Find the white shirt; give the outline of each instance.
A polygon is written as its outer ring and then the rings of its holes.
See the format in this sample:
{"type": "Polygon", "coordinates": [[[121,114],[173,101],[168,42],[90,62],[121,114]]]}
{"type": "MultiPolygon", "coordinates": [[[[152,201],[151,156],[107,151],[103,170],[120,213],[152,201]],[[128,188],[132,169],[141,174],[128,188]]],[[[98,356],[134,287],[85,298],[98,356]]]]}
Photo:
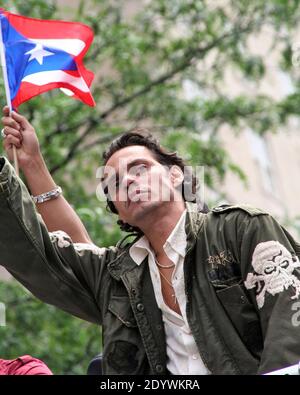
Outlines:
{"type": "Polygon", "coordinates": [[[161,289],[161,282],[159,272],[154,257],[154,253],[147,238],[144,236],[131,246],[129,252],[131,257],[137,265],[140,265],[147,255],[151,278],[153,284],[157,305],[161,310],[166,334],[167,358],[168,356],[167,367],[171,374],[190,375],[205,375],[210,373],[204,364],[200,356],[193,336],[189,327],[186,315],[186,295],[184,287],[184,276],[183,267],[187,244],[185,228],[186,209],[163,246],[165,252],[169,259],[174,262],[175,266],[171,280],[180,309],[182,316],[177,313],[168,307],[164,301],[161,289]]]}

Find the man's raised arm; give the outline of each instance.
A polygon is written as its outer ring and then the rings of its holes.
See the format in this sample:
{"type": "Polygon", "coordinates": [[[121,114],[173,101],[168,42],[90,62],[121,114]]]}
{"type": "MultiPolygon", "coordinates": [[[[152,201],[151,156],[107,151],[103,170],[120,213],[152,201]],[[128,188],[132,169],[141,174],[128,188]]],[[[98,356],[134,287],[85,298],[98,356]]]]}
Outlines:
{"type": "Polygon", "coordinates": [[[110,284],[110,278],[107,268],[108,263],[117,258],[117,249],[113,247],[107,248],[100,248],[92,244],[82,243],[74,243],[64,231],[58,231],[49,233],[41,217],[37,212],[34,204],[22,180],[17,177],[13,168],[6,158],[0,156],[0,265],[4,266],[11,274],[37,297],[47,303],[52,304],[76,316],[88,321],[101,324],[102,320],[102,309],[104,297],[110,284]]]}
{"type": "MultiPolygon", "coordinates": [[[[12,160],[12,145],[16,145],[19,165],[26,179],[29,190],[33,196],[39,195],[52,190],[56,188],[56,184],[48,170],[40,151],[38,139],[32,125],[28,122],[26,118],[15,112],[9,116],[9,108],[4,106],[2,122],[4,126],[4,133],[6,137],[3,141],[3,145],[9,159],[12,160]]],[[[49,231],[62,230],[70,236],[73,242],[80,243],[92,243],[90,238],[83,224],[75,212],[62,195],[55,199],[49,200],[37,205],[37,211],[41,214],[46,225],[49,231]]]]}

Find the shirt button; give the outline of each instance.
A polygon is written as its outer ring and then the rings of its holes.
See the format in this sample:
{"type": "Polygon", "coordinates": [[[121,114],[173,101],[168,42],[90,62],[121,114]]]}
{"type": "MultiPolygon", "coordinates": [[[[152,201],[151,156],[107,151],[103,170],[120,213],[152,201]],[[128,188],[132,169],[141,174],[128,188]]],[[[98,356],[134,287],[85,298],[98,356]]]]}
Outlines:
{"type": "Polygon", "coordinates": [[[198,358],[199,357],[195,354],[193,354],[192,357],[193,360],[197,360],[198,358]]]}
{"type": "Polygon", "coordinates": [[[159,364],[155,366],[156,370],[158,373],[162,373],[163,371],[163,366],[159,364]]]}
{"type": "Polygon", "coordinates": [[[144,311],[144,305],[142,303],[138,303],[136,307],[137,307],[137,310],[141,312],[144,311]]]}

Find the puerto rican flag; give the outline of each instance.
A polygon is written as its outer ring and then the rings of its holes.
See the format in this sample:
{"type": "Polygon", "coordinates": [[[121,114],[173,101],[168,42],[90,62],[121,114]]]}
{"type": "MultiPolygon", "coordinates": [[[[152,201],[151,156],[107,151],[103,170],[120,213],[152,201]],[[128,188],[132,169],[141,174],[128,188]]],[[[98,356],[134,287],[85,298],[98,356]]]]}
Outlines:
{"type": "Polygon", "coordinates": [[[83,66],[83,58],[93,41],[93,31],[85,24],[52,20],[42,20],[30,18],[10,13],[0,8],[0,19],[2,34],[2,38],[4,46],[8,80],[12,106],[15,110],[20,104],[39,94],[55,88],[61,88],[64,93],[92,106],[96,105],[89,88],[95,75],[83,66]]]}

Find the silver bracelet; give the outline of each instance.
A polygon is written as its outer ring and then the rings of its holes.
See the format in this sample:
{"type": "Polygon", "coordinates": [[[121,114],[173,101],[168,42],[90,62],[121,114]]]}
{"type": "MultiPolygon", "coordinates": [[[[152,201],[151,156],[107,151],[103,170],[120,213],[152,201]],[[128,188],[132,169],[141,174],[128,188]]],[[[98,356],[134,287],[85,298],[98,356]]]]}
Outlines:
{"type": "Polygon", "coordinates": [[[31,197],[36,204],[38,203],[42,203],[50,200],[55,199],[62,194],[62,188],[59,186],[56,187],[56,188],[52,190],[41,194],[36,196],[32,196],[31,194],[31,197]]]}

